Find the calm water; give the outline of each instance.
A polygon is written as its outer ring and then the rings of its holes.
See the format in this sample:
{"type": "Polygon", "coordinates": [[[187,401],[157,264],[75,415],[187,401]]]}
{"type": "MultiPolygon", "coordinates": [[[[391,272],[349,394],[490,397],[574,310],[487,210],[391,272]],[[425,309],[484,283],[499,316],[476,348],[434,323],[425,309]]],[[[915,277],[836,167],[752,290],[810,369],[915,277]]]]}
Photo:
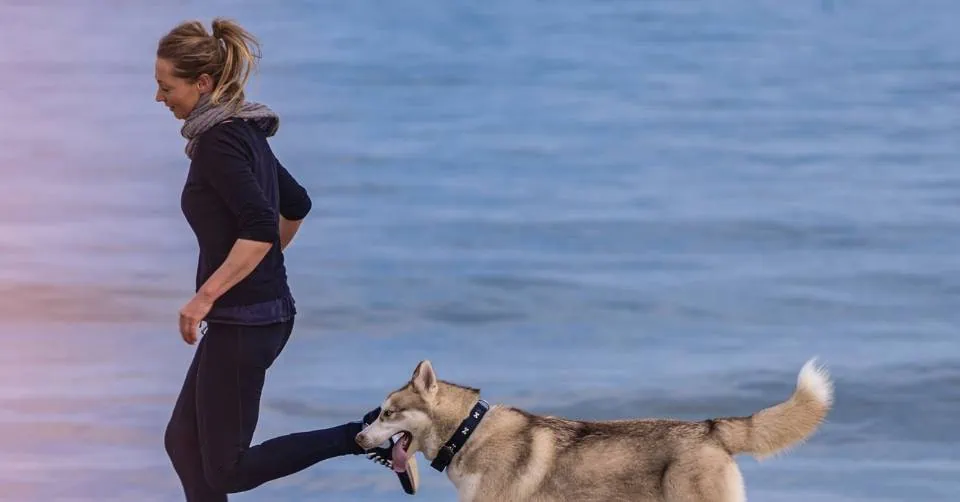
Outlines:
{"type": "MultiPolygon", "coordinates": [[[[955,29],[960,6],[944,0],[914,4],[890,1],[512,2],[496,0],[463,7],[444,2],[292,2],[270,7],[260,2],[83,2],[47,2],[5,1],[0,9],[0,260],[0,334],[0,497],[6,501],[182,501],[162,446],[162,431],[193,350],[178,339],[176,313],[192,292],[196,244],[179,211],[179,193],[187,167],[178,123],[153,98],[153,53],[158,37],[183,18],[232,15],[263,38],[265,59],[250,96],[275,108],[283,118],[274,148],[314,196],[315,211],[287,255],[301,313],[295,338],[270,374],[258,438],[354,420],[407,378],[419,359],[430,358],[443,378],[482,387],[487,399],[575,417],[679,416],[693,418],[750,413],[787,396],[803,361],[818,354],[837,378],[838,405],[820,434],[787,456],[768,462],[741,461],[752,501],[955,501],[960,495],[960,349],[956,332],[960,317],[960,37],[955,29]]],[[[362,459],[334,459],[232,500],[406,500],[391,473],[362,459]]],[[[453,486],[421,460],[423,502],[454,500],[453,486]]]]}

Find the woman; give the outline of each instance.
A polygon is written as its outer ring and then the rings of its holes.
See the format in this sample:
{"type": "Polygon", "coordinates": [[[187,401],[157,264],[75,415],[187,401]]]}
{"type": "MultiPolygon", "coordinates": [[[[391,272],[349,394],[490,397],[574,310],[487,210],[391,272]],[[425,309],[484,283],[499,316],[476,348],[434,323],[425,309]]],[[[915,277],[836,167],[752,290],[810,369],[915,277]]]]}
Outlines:
{"type": "Polygon", "coordinates": [[[181,208],[200,245],[195,295],[180,311],[179,329],[184,342],[193,345],[197,340],[197,329],[202,320],[207,323],[165,432],[165,446],[189,502],[227,501],[227,494],[250,490],[266,482],[295,473],[330,457],[366,453],[371,459],[394,468],[406,493],[415,493],[418,480],[415,461],[405,466],[391,466],[391,443],[365,453],[354,440],[357,433],[380,413],[378,408],[366,414],[361,421],[278,437],[251,447],[266,372],[290,338],[296,312],[287,281],[282,250],[291,243],[312,204],[307,193],[273,155],[267,139],[278,130],[279,117],[266,106],[244,101],[244,87],[259,57],[259,42],[240,26],[228,20],[216,19],[209,34],[200,22],[182,22],[159,41],[156,60],[157,100],[167,106],[177,119],[185,120],[180,133],[187,139],[186,152],[191,162],[181,197],[181,208]]]}

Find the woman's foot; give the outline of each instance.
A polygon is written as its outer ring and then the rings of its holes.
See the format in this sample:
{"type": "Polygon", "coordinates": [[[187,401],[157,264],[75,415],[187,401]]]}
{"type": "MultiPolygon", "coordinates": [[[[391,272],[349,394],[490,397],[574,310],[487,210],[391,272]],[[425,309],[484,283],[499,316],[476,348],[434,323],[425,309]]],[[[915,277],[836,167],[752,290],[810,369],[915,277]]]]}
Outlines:
{"type": "MultiPolygon", "coordinates": [[[[398,452],[394,452],[394,448],[399,448],[394,438],[390,439],[379,446],[365,451],[368,458],[391,469],[396,473],[405,492],[412,495],[416,493],[419,483],[418,466],[414,455],[408,456],[398,452]],[[394,465],[394,458],[403,459],[403,465],[394,465]]],[[[377,419],[381,411],[379,407],[364,415],[361,427],[365,428],[377,419]]]]}

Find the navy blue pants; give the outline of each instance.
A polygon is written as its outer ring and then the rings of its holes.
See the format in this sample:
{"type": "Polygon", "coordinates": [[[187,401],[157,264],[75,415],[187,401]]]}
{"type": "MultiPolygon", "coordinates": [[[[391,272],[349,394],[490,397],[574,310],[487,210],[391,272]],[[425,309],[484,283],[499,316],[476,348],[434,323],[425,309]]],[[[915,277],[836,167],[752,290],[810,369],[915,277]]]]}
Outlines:
{"type": "Polygon", "coordinates": [[[340,425],[332,428],[296,433],[274,438],[257,445],[250,446],[258,420],[260,400],[266,373],[289,339],[293,326],[292,321],[265,326],[245,326],[210,323],[199,343],[165,433],[165,446],[174,468],[182,483],[187,502],[226,502],[227,494],[250,490],[266,482],[292,474],[331,457],[363,453],[353,438],[361,429],[359,422],[340,425]]]}

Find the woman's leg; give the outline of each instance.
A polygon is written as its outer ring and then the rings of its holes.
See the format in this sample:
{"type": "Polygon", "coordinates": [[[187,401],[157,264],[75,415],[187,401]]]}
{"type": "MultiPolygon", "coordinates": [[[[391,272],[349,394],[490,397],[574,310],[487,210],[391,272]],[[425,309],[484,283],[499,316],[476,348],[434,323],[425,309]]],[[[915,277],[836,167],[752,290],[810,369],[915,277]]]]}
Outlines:
{"type": "Polygon", "coordinates": [[[195,352],[193,360],[187,372],[184,382],[165,432],[165,448],[183,487],[186,501],[224,502],[228,499],[224,493],[216,491],[208,485],[204,472],[198,435],[196,399],[197,370],[206,344],[201,340],[195,352]]]}
{"type": "Polygon", "coordinates": [[[203,469],[207,483],[220,493],[234,493],[249,490],[271,480],[290,475],[331,457],[364,453],[353,438],[361,429],[361,423],[349,423],[327,429],[296,433],[274,438],[254,446],[250,446],[259,416],[260,399],[266,372],[286,344],[293,327],[291,322],[265,326],[242,326],[210,324],[201,343],[206,345],[200,352],[196,375],[196,396],[197,422],[203,469]]]}

